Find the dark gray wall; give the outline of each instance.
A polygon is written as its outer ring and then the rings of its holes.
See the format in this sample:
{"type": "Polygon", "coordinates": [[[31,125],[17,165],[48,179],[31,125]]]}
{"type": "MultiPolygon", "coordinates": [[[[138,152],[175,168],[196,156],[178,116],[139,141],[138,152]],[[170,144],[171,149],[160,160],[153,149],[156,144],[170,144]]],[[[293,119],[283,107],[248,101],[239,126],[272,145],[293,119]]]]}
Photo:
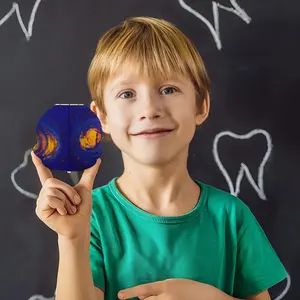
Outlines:
{"type": "MultiPolygon", "coordinates": [[[[57,267],[56,235],[38,220],[34,212],[36,196],[41,188],[30,158],[27,164],[28,150],[35,144],[35,127],[41,115],[55,103],[84,103],[88,105],[90,100],[86,82],[86,73],[98,39],[102,33],[128,16],[146,15],[164,18],[174,23],[190,37],[202,54],[212,81],[211,112],[209,120],[197,133],[190,149],[189,168],[193,177],[225,190],[237,193],[252,209],[291,276],[291,287],[289,281],[284,281],[272,290],[273,299],[277,299],[288,290],[284,299],[300,300],[300,261],[299,257],[300,245],[299,192],[298,188],[300,159],[299,128],[299,52],[300,5],[298,0],[282,1],[237,1],[218,1],[220,34],[214,32],[213,1],[203,0],[196,1],[154,0],[148,2],[139,0],[81,1],[18,0],[18,7],[9,0],[0,0],[0,118],[1,137],[0,158],[0,191],[1,199],[0,222],[0,299],[27,300],[33,295],[40,294],[50,298],[54,293],[57,267]],[[224,6],[233,8],[238,14],[225,10],[224,6]],[[240,184],[235,184],[239,175],[240,184]],[[20,18],[16,17],[19,8],[20,18]]],[[[121,157],[113,145],[107,142],[104,146],[103,163],[95,184],[103,185],[122,171],[121,157]]],[[[56,173],[58,177],[71,183],[71,178],[68,174],[56,173]]],[[[31,297],[36,300],[43,297],[31,297]]]]}

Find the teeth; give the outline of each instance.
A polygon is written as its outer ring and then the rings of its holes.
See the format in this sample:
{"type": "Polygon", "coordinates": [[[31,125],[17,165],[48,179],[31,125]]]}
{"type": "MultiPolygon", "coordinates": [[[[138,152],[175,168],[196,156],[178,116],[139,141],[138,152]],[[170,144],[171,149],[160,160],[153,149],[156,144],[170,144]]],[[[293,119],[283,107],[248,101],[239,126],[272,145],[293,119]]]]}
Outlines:
{"type": "Polygon", "coordinates": [[[15,14],[16,14],[19,24],[27,40],[28,41],[29,41],[32,35],[35,18],[37,11],[41,2],[41,0],[36,0],[36,1],[32,9],[30,17],[28,24],[28,28],[25,27],[23,20],[21,16],[21,12],[19,6],[19,4],[14,2],[11,9],[4,17],[0,19],[0,27],[15,14]]]}
{"type": "Polygon", "coordinates": [[[272,143],[270,134],[266,131],[261,129],[255,129],[250,132],[244,135],[239,135],[232,132],[228,131],[221,132],[215,137],[213,147],[213,155],[216,162],[221,172],[225,178],[229,187],[230,193],[236,196],[240,193],[240,185],[242,180],[245,175],[251,185],[257,193],[259,197],[263,200],[267,200],[264,190],[263,178],[264,176],[264,169],[265,165],[269,158],[272,150],[272,143]],[[267,146],[267,150],[263,157],[258,169],[257,184],[251,174],[247,165],[243,162],[241,162],[239,171],[234,184],[226,169],[220,159],[218,147],[219,140],[225,136],[229,136],[235,139],[242,140],[249,139],[258,134],[262,134],[266,139],[267,146]]]}
{"type": "Polygon", "coordinates": [[[178,1],[182,8],[192,14],[200,20],[207,26],[211,33],[215,41],[218,50],[221,50],[222,46],[222,44],[220,34],[219,13],[219,9],[222,9],[235,15],[242,19],[245,23],[249,24],[251,21],[251,17],[248,16],[248,15],[243,8],[238,5],[236,0],[230,0],[230,2],[231,6],[225,6],[215,1],[212,1],[212,7],[214,23],[213,25],[206,17],[187,4],[184,0],[178,0],[178,1]]]}

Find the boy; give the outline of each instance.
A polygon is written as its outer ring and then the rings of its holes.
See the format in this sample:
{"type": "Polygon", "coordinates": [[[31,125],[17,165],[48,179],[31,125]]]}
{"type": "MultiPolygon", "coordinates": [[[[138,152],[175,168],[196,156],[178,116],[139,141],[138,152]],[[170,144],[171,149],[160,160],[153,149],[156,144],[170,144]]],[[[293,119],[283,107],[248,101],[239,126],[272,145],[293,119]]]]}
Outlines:
{"type": "Polygon", "coordinates": [[[210,108],[209,89],[209,79],[200,55],[195,47],[182,32],[173,25],[163,20],[144,17],[128,18],[124,23],[107,31],[100,40],[89,70],[89,86],[93,101],[90,108],[99,116],[104,131],[121,151],[125,170],[121,176],[112,180],[105,186],[92,190],[100,159],[91,169],[85,170],[79,183],[72,187],[54,178],[35,155],[32,156],[43,186],[37,202],[36,212],[39,218],[58,234],[59,262],[56,296],[56,300],[108,300],[137,298],[151,300],[223,300],[238,299],[265,300],[270,299],[268,289],[285,278],[287,273],[249,208],[238,198],[191,178],[187,169],[188,148],[197,127],[206,120],[210,108]]]}

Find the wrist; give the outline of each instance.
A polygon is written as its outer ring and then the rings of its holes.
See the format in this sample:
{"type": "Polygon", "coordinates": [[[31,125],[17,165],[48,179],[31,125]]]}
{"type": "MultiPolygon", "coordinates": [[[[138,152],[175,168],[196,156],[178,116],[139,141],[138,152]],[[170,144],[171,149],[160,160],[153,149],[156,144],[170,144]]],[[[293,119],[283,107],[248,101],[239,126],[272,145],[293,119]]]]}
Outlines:
{"type": "Polygon", "coordinates": [[[57,239],[59,246],[76,247],[84,245],[89,245],[90,241],[90,228],[86,229],[79,234],[70,236],[57,235],[57,239]]]}
{"type": "Polygon", "coordinates": [[[89,237],[83,236],[82,236],[75,238],[70,239],[63,236],[58,236],[58,241],[59,259],[66,262],[71,260],[72,262],[75,258],[76,261],[81,260],[85,257],[84,261],[88,259],[90,254],[90,241],[89,237]]]}

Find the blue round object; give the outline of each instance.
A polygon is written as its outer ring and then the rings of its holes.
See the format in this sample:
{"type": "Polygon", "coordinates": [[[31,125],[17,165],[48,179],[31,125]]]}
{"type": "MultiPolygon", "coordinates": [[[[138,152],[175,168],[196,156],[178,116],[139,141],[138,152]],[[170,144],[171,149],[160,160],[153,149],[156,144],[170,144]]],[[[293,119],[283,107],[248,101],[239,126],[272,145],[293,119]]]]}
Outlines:
{"type": "Polygon", "coordinates": [[[33,147],[34,152],[42,161],[45,166],[52,170],[75,171],[81,171],[94,165],[97,159],[101,156],[102,152],[101,140],[103,136],[103,133],[99,119],[87,106],[76,104],[57,104],[48,110],[40,119],[36,128],[36,132],[37,144],[33,147]]]}

